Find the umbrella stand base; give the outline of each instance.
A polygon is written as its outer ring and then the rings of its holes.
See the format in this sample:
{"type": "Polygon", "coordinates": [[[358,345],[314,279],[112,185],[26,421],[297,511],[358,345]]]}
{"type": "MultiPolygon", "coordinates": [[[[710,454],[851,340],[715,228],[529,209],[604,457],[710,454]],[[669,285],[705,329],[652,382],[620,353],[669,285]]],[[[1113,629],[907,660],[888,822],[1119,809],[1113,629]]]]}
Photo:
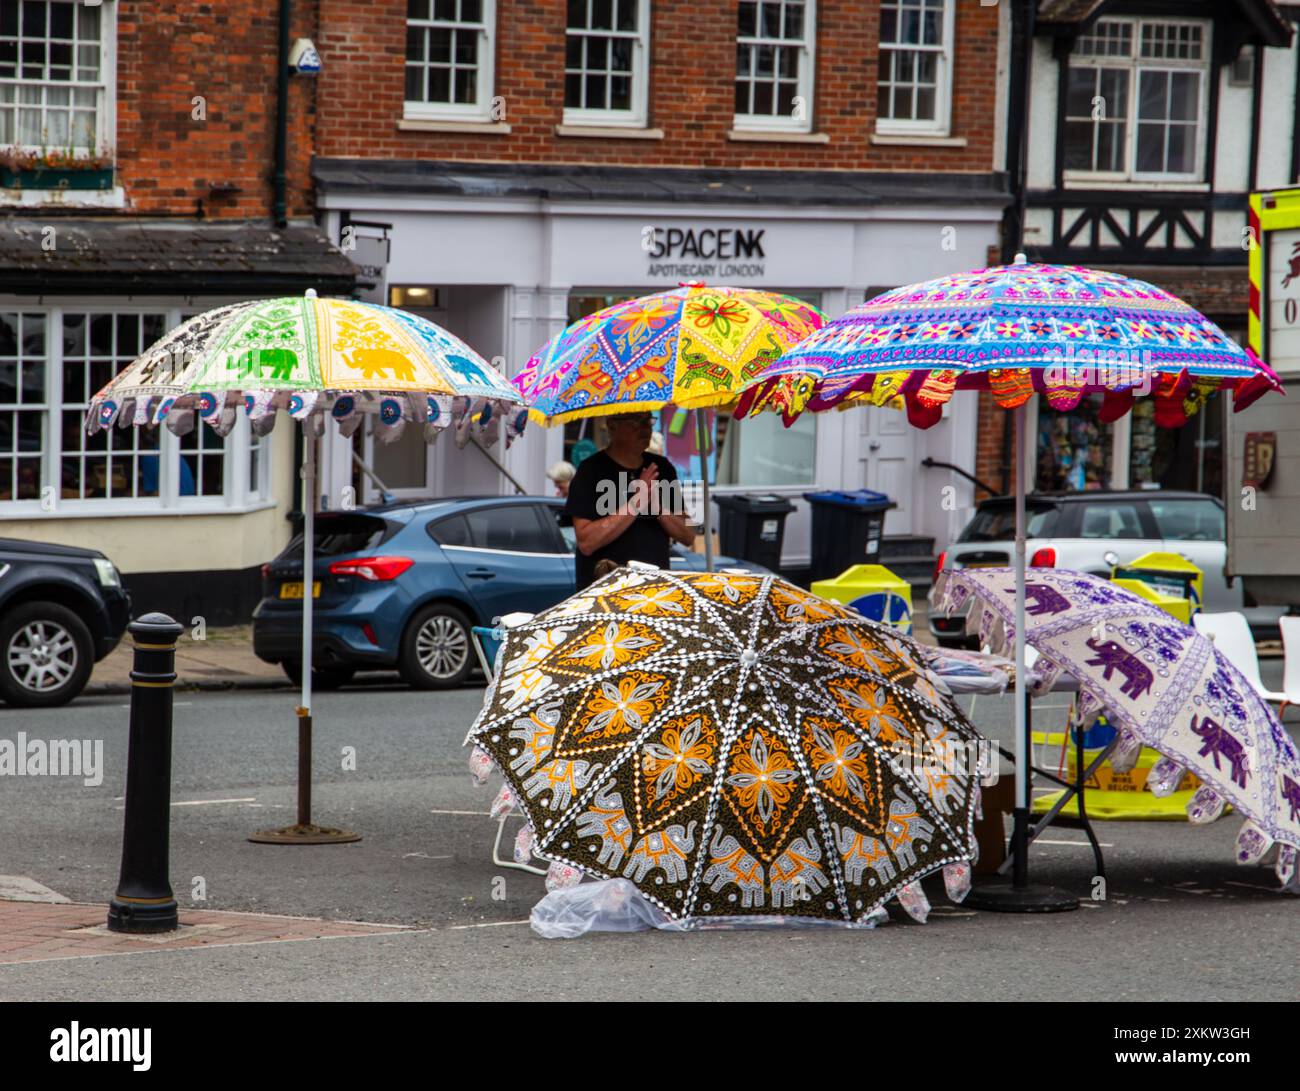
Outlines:
{"type": "Polygon", "coordinates": [[[314,845],[352,843],[362,840],[362,835],[347,830],[319,826],[312,824],[301,824],[288,827],[258,831],[248,837],[248,841],[255,843],[289,845],[314,845]]]}
{"type": "Polygon", "coordinates": [[[1010,880],[992,879],[975,883],[961,905],[965,907],[987,911],[1011,913],[1047,913],[1077,910],[1079,906],[1078,898],[1068,893],[1049,886],[1030,884],[1017,888],[1010,880]]]}

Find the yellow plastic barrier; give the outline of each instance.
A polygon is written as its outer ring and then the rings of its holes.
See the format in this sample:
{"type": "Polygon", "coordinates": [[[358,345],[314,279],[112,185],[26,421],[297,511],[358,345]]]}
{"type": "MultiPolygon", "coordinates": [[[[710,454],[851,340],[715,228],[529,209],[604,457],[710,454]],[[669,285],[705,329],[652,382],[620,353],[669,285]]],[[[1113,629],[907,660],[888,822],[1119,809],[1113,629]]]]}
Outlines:
{"type": "Polygon", "coordinates": [[[1128,564],[1115,567],[1112,572],[1112,579],[1140,580],[1170,595],[1189,598],[1191,602],[1190,614],[1194,615],[1202,608],[1204,592],[1204,575],[1201,569],[1177,553],[1162,551],[1153,551],[1144,554],[1128,564]]]}
{"type": "MultiPolygon", "coordinates": [[[[1116,772],[1108,762],[1102,764],[1085,783],[1085,808],[1089,819],[1134,820],[1186,820],[1186,809],[1201,781],[1192,772],[1185,772],[1176,792],[1166,797],[1156,797],[1146,786],[1147,775],[1160,756],[1156,751],[1143,746],[1133,770],[1123,773],[1116,772]]],[[[1032,739],[1039,752],[1036,764],[1072,781],[1076,775],[1076,749],[1072,740],[1068,746],[1063,772],[1058,772],[1060,749],[1065,738],[1063,732],[1032,732],[1032,739]]],[[[1039,814],[1047,812],[1064,793],[1057,791],[1035,797],[1030,810],[1039,814]]],[[[1059,814],[1078,819],[1077,798],[1072,797],[1059,814]]],[[[1084,749],[1085,769],[1096,758],[1101,749],[1084,749]]]]}
{"type": "Polygon", "coordinates": [[[1167,593],[1163,588],[1136,578],[1114,578],[1110,582],[1149,601],[1185,624],[1190,624],[1193,603],[1188,599],[1167,593]]]}
{"type": "Polygon", "coordinates": [[[851,567],[837,577],[813,582],[809,588],[813,594],[854,608],[865,617],[893,626],[909,636],[912,632],[912,609],[911,586],[886,567],[878,564],[860,564],[851,567]]]}

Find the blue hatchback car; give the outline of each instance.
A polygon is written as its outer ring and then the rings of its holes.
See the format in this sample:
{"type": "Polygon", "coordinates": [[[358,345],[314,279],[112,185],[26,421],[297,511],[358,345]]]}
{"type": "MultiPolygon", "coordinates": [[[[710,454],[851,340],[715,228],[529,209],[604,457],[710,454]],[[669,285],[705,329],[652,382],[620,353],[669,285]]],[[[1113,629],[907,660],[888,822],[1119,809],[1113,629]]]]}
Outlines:
{"type": "MultiPolygon", "coordinates": [[[[408,683],[419,688],[438,688],[462,683],[477,665],[470,641],[470,628],[514,611],[539,612],[573,594],[575,585],[573,528],[559,525],[563,502],[557,498],[516,496],[459,498],[395,504],[317,515],[315,537],[313,636],[313,684],[322,689],[344,685],[358,669],[397,669],[408,683]]],[[[263,571],[263,596],[253,618],[254,651],[264,661],[281,664],[291,679],[300,679],[303,576],[302,539],[300,534],[263,571]]],[[[674,546],[672,568],[703,570],[704,557],[674,546]]],[[[718,565],[767,572],[748,563],[719,556],[718,565]]]]}

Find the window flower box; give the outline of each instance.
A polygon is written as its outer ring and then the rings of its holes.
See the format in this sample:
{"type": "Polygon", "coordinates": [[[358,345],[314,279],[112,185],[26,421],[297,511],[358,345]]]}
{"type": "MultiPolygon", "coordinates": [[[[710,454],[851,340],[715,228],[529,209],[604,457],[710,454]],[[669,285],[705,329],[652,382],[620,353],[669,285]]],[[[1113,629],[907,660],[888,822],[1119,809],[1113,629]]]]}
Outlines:
{"type": "Polygon", "coordinates": [[[52,190],[108,190],[113,188],[115,170],[111,167],[58,167],[39,165],[15,167],[0,165],[0,188],[10,188],[52,190]]]}

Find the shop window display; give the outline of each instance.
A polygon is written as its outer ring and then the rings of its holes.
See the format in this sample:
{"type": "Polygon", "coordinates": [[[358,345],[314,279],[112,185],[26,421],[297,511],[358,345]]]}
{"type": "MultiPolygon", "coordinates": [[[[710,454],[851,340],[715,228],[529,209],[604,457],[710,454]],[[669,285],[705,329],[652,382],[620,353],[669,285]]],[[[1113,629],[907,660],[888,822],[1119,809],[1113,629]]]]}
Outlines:
{"type": "Polygon", "coordinates": [[[1222,488],[1222,462],[1223,400],[1216,392],[1202,409],[1184,425],[1175,429],[1156,428],[1154,417],[1154,402],[1150,399],[1136,399],[1133,406],[1130,445],[1130,487],[1184,489],[1219,494],[1222,488]]]}
{"type": "Polygon", "coordinates": [[[1045,404],[1040,406],[1038,428],[1036,488],[1040,491],[1085,491],[1111,488],[1113,439],[1112,426],[1099,419],[1103,395],[1097,394],[1085,397],[1074,410],[1067,413],[1056,412],[1045,404]]]}

